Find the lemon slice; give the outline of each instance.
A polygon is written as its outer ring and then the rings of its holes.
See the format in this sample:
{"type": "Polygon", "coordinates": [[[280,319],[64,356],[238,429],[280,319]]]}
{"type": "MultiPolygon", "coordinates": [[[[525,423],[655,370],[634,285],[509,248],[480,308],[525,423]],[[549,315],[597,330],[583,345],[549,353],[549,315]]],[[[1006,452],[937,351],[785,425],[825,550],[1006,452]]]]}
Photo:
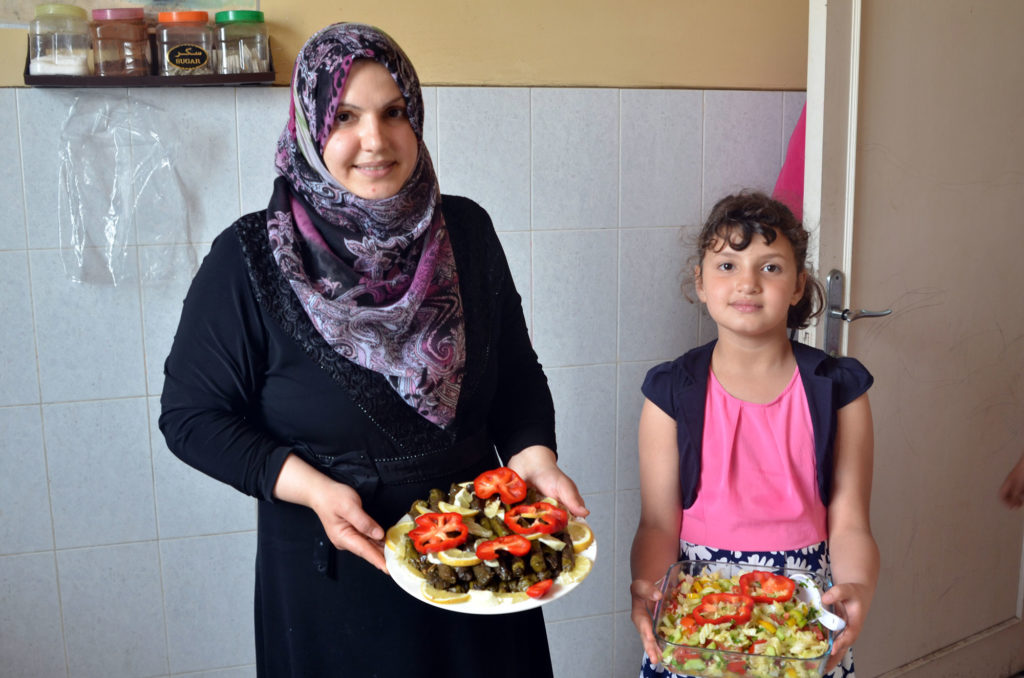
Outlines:
{"type": "Polygon", "coordinates": [[[566,528],[569,534],[575,552],[579,553],[587,549],[594,542],[594,534],[590,527],[585,523],[571,519],[566,528]]]}
{"type": "Polygon", "coordinates": [[[498,593],[494,594],[496,598],[503,602],[516,603],[523,602],[531,599],[529,597],[523,590],[519,592],[498,593]]]}
{"type": "Polygon", "coordinates": [[[484,513],[486,517],[491,518],[497,516],[501,507],[501,501],[499,497],[495,496],[488,500],[485,504],[484,513]]]}
{"type": "Polygon", "coordinates": [[[408,532],[415,527],[415,523],[411,521],[403,521],[394,525],[387,530],[385,542],[386,546],[396,553],[400,553],[398,546],[408,532]]]}
{"type": "Polygon", "coordinates": [[[454,567],[471,567],[480,563],[480,559],[471,551],[462,550],[453,548],[453,549],[444,550],[437,553],[438,559],[445,564],[454,567]]]}
{"type": "Polygon", "coordinates": [[[421,586],[421,592],[424,598],[432,602],[440,604],[454,604],[466,602],[470,600],[470,595],[468,592],[464,593],[451,592],[443,590],[437,589],[424,582],[421,586]]]}
{"type": "Polygon", "coordinates": [[[580,582],[588,576],[592,569],[592,561],[588,558],[584,556],[577,556],[573,569],[569,571],[564,571],[558,576],[557,581],[562,584],[568,584],[580,582]]]}
{"type": "Polygon", "coordinates": [[[473,516],[479,513],[479,510],[473,509],[442,501],[438,505],[441,512],[451,512],[466,516],[473,516]]]}

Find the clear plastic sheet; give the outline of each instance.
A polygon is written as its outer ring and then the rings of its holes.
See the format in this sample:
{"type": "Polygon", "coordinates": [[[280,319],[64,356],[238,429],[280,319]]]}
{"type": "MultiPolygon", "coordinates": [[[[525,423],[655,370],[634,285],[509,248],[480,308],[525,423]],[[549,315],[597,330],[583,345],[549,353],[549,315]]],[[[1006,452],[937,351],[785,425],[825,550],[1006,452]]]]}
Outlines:
{"type": "MultiPolygon", "coordinates": [[[[189,244],[189,210],[175,160],[177,134],[158,109],[125,95],[113,96],[107,93],[82,93],[74,99],[61,130],[58,190],[58,219],[61,256],[67,278],[79,283],[118,285],[127,280],[161,280],[180,270],[182,251],[169,252],[163,257],[158,249],[189,244]]],[[[194,248],[186,246],[186,258],[195,260],[194,248]]]]}

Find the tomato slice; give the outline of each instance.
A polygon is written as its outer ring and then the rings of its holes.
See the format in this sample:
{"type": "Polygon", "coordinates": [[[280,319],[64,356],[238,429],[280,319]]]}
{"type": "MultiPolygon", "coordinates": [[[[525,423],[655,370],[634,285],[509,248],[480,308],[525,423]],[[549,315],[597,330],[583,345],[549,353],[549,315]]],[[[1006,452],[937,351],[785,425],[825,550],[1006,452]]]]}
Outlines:
{"type": "Polygon", "coordinates": [[[565,528],[568,523],[568,514],[565,510],[544,501],[531,504],[523,504],[515,507],[506,512],[504,522],[515,533],[527,535],[539,533],[546,534],[552,534],[560,531],[565,528]]]}
{"type": "Polygon", "coordinates": [[[507,467],[502,467],[481,473],[473,482],[474,493],[481,498],[486,499],[498,493],[505,504],[512,504],[524,500],[527,495],[527,486],[524,480],[513,470],[507,467]]]}
{"type": "Polygon", "coordinates": [[[482,542],[477,546],[475,554],[482,560],[495,560],[498,556],[497,551],[504,550],[516,556],[523,556],[530,552],[532,546],[530,541],[521,535],[515,534],[510,534],[495,539],[482,542]]]}
{"type": "Polygon", "coordinates": [[[442,551],[461,545],[466,541],[468,534],[468,528],[463,522],[461,514],[453,513],[426,513],[415,518],[416,527],[409,532],[409,536],[413,543],[414,548],[420,553],[428,553],[442,551]]]}
{"type": "Polygon", "coordinates": [[[541,598],[549,591],[553,584],[553,579],[544,579],[528,587],[526,591],[527,595],[533,598],[541,598]]]}

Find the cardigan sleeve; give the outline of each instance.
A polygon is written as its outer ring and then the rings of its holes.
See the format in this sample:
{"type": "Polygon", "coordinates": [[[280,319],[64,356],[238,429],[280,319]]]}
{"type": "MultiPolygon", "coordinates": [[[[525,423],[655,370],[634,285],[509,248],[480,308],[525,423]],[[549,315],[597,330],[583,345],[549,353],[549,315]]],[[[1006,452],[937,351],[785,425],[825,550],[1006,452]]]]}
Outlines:
{"type": "Polygon", "coordinates": [[[164,368],[165,379],[161,400],[160,428],[172,453],[193,467],[258,499],[272,500],[274,486],[283,463],[292,450],[260,429],[256,414],[257,396],[266,348],[259,306],[252,292],[239,243],[233,229],[228,229],[215,240],[193,281],[185,300],[178,328],[164,368]]]}

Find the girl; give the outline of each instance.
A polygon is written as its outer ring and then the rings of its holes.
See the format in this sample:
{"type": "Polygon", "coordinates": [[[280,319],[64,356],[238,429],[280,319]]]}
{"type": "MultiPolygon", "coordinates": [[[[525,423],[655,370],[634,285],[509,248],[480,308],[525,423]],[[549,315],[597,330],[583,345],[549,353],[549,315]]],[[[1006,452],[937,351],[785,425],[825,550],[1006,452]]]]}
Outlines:
{"type": "Polygon", "coordinates": [[[821,310],[821,288],[808,274],[805,265],[808,234],[786,206],[758,192],[727,196],[714,207],[699,236],[694,278],[696,292],[718,327],[718,339],[650,370],[642,387],[645,398],[639,425],[639,459],[642,505],[640,521],[632,548],[632,616],[645,648],[641,677],[664,676],[648,610],[660,596],[655,584],[676,559],[711,560],[806,568],[830,574],[835,585],[823,596],[824,603],[838,606],[849,625],[837,638],[826,668],[837,678],[853,676],[851,645],[862,628],[876,585],[880,557],[868,523],[873,453],[872,419],[866,392],[874,380],[863,366],[853,358],[835,358],[789,339],[789,331],[804,328],[821,310]]]}

